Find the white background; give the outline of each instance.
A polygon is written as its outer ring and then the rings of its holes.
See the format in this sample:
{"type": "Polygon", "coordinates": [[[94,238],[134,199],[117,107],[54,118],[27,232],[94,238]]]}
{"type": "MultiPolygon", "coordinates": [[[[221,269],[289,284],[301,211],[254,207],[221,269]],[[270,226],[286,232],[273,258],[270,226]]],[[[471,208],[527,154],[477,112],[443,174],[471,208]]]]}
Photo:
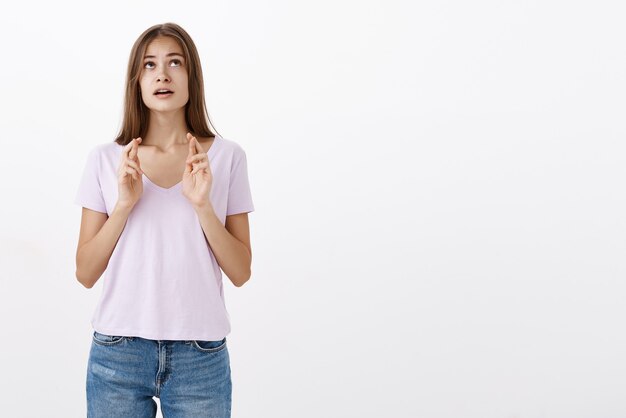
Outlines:
{"type": "Polygon", "coordinates": [[[103,283],[86,290],[74,276],[81,208],[72,204],[89,148],[113,140],[121,122],[125,70],[132,43],[147,27],[169,21],[182,25],[194,39],[202,60],[209,113],[220,135],[238,142],[246,151],[255,210],[250,216],[253,261],[251,281],[237,289],[224,277],[232,328],[229,340],[233,385],[233,417],[528,418],[626,417],[625,265],[624,118],[626,107],[625,8],[617,1],[336,1],[138,2],[131,3],[27,2],[4,7],[1,15],[0,171],[2,177],[0,299],[2,416],[13,417],[85,417],[85,375],[91,339],[90,320],[103,283]]]}

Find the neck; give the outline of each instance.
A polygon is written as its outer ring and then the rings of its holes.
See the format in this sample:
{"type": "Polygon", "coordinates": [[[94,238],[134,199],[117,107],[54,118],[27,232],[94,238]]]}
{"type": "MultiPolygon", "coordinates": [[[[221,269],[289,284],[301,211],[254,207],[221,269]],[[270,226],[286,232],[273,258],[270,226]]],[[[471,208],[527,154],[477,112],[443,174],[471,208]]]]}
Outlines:
{"type": "Polygon", "coordinates": [[[141,145],[151,145],[161,149],[168,149],[177,145],[187,145],[188,143],[186,136],[188,128],[185,122],[184,109],[179,109],[172,112],[157,112],[151,111],[150,113],[148,129],[145,136],[142,140],[141,145]]]}

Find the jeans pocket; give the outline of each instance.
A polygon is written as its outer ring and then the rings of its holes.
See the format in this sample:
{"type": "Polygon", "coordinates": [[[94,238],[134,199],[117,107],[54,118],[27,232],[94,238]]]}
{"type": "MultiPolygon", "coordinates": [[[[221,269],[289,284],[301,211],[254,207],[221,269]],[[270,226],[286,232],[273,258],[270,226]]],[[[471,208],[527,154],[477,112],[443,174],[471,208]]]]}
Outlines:
{"type": "Polygon", "coordinates": [[[226,347],[226,336],[221,340],[212,341],[208,340],[191,340],[193,347],[202,352],[207,353],[213,353],[218,352],[222,350],[226,347]]]}
{"type": "Polygon", "coordinates": [[[93,335],[93,340],[96,344],[108,346],[114,345],[119,343],[125,340],[127,338],[124,336],[116,336],[104,334],[98,332],[94,330],[93,335]]]}

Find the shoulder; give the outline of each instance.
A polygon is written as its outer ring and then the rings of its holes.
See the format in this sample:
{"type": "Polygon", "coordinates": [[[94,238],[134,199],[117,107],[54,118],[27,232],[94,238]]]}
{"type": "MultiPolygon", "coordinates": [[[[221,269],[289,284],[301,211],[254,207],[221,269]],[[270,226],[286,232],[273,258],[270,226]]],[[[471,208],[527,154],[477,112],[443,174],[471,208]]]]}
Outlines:
{"type": "Polygon", "coordinates": [[[99,143],[91,146],[89,150],[89,154],[96,155],[100,155],[113,154],[117,152],[119,153],[123,148],[123,146],[116,143],[116,142],[112,141],[112,142],[99,143]]]}
{"type": "MultiPolygon", "coordinates": [[[[218,140],[220,142],[218,145],[223,153],[230,158],[232,163],[238,162],[242,160],[246,160],[246,152],[243,147],[240,143],[234,140],[229,138],[225,138],[220,136],[218,140]]],[[[220,151],[220,149],[217,150],[220,151]]]]}
{"type": "Polygon", "coordinates": [[[104,143],[99,143],[91,146],[88,150],[86,158],[87,165],[98,171],[103,170],[104,169],[112,164],[116,164],[124,147],[114,142],[106,142],[104,143]]]}
{"type": "Polygon", "coordinates": [[[111,142],[99,143],[90,147],[89,154],[92,158],[96,158],[100,159],[105,158],[105,159],[118,158],[124,146],[120,145],[113,141],[111,142]]]}
{"type": "Polygon", "coordinates": [[[218,142],[219,140],[221,143],[220,145],[225,149],[230,150],[228,151],[239,153],[244,152],[243,148],[239,143],[232,139],[219,136],[218,142]]]}

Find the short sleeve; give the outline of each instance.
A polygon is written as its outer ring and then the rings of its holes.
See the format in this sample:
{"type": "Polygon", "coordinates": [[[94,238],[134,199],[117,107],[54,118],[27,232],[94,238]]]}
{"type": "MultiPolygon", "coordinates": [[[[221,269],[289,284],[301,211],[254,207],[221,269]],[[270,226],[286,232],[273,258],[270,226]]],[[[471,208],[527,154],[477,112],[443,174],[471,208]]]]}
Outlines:
{"type": "Polygon", "coordinates": [[[100,168],[99,147],[94,147],[88,154],[87,159],[78,188],[75,198],[74,203],[83,207],[100,212],[107,213],[106,207],[99,178],[100,168]]]}
{"type": "Polygon", "coordinates": [[[245,213],[254,211],[254,207],[252,199],[248,175],[247,164],[247,159],[245,151],[240,146],[235,146],[233,157],[231,168],[226,216],[241,213],[245,213]]]}

